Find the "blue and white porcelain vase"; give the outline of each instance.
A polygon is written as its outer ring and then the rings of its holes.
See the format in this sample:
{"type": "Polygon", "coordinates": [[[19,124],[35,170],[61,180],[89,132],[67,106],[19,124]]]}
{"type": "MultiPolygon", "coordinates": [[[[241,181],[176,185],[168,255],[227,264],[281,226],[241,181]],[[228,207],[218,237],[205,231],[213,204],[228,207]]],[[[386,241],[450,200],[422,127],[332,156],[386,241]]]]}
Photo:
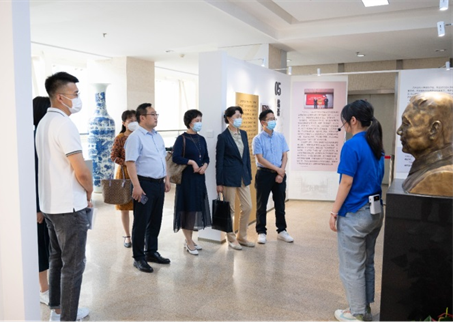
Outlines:
{"type": "Polygon", "coordinates": [[[111,178],[113,177],[115,166],[110,157],[115,135],[115,122],[109,115],[106,108],[105,97],[106,88],[110,84],[100,83],[93,84],[95,91],[96,108],[93,116],[89,119],[88,130],[88,154],[92,161],[93,171],[93,176],[94,192],[102,192],[101,180],[111,178]]]}

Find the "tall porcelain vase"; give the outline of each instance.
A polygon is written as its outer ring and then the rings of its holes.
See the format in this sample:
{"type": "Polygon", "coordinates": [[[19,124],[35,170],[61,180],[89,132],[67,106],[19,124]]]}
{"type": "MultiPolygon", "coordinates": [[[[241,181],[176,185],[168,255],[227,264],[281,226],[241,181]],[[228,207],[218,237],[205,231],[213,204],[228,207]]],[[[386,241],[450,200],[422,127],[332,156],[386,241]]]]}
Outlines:
{"type": "Polygon", "coordinates": [[[97,83],[92,84],[95,90],[96,109],[93,115],[89,120],[88,129],[88,154],[92,161],[93,171],[93,176],[94,192],[101,192],[101,179],[112,178],[114,173],[114,164],[111,160],[110,156],[115,134],[115,124],[113,119],[109,115],[106,108],[105,97],[106,88],[110,84],[97,83]]]}

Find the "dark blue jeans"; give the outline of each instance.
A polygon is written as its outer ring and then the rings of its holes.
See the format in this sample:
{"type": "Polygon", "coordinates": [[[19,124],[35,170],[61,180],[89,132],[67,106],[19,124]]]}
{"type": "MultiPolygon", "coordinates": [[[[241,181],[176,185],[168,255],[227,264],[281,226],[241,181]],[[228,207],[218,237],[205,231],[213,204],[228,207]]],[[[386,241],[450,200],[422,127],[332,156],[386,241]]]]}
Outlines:
{"type": "Polygon", "coordinates": [[[61,309],[61,321],[76,321],[83,273],[85,268],[85,252],[87,237],[88,221],[85,209],[76,212],[60,214],[47,214],[43,213],[48,228],[51,247],[49,274],[49,307],[52,309],[61,309]]]}
{"type": "Polygon", "coordinates": [[[266,208],[271,191],[272,193],[275,206],[275,211],[277,232],[279,233],[287,228],[285,217],[286,182],[286,174],[282,183],[274,182],[277,174],[266,170],[257,170],[255,178],[255,183],[257,203],[256,220],[256,232],[259,234],[266,233],[266,218],[267,212],[266,208]]]}
{"type": "Polygon", "coordinates": [[[143,204],[134,200],[134,219],[132,233],[133,256],[135,260],[145,259],[145,253],[155,253],[158,249],[158,236],[160,232],[165,194],[165,184],[163,183],[152,182],[139,179],[140,185],[148,198],[147,204],[143,204]]]}

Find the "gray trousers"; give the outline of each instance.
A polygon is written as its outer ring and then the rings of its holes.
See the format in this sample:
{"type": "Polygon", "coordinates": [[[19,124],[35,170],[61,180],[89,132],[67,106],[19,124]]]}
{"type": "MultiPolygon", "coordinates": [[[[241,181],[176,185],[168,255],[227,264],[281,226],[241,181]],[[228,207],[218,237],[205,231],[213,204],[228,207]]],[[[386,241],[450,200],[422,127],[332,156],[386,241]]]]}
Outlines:
{"type": "Polygon", "coordinates": [[[45,218],[49,233],[51,247],[49,271],[49,307],[52,309],[61,309],[61,321],[76,321],[82,278],[85,267],[85,252],[87,237],[88,222],[87,215],[87,210],[85,209],[76,212],[60,214],[43,214],[45,218]]]}

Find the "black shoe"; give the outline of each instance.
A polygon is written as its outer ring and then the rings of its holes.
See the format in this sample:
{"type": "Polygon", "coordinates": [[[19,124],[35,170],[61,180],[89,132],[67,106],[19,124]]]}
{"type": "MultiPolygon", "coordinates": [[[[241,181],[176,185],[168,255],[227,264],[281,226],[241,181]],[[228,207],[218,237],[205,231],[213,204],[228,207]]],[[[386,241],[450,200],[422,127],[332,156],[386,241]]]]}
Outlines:
{"type": "Polygon", "coordinates": [[[140,270],[140,271],[149,273],[153,272],[153,268],[143,259],[139,260],[134,260],[134,264],[133,262],[134,267],[135,267],[140,270]]]}
{"type": "Polygon", "coordinates": [[[170,263],[170,259],[162,257],[159,253],[160,252],[153,252],[155,253],[150,253],[146,255],[146,261],[149,262],[153,262],[161,264],[168,264],[170,263]]]}

